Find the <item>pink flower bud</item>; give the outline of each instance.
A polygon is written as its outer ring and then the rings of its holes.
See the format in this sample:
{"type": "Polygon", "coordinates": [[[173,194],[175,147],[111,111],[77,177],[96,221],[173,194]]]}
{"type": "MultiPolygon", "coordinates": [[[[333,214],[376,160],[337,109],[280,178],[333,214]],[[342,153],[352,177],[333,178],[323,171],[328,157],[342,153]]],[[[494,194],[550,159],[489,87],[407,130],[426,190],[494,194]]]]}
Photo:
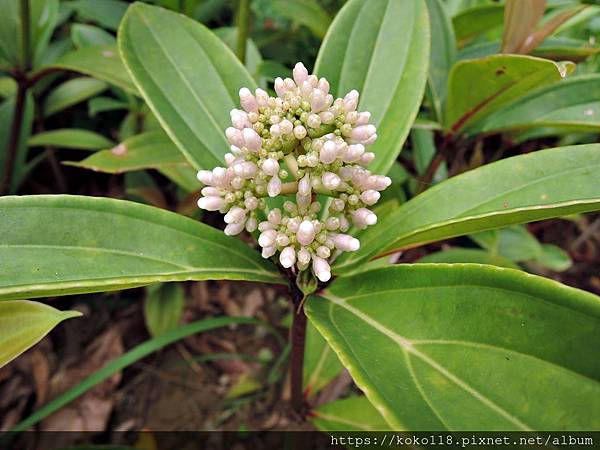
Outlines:
{"type": "Polygon", "coordinates": [[[212,171],[206,170],[200,170],[197,174],[197,179],[202,183],[206,185],[209,185],[213,184],[212,173],[212,171]]]}
{"type": "Polygon", "coordinates": [[[278,233],[276,240],[276,245],[279,247],[284,247],[289,245],[290,241],[289,237],[286,234],[282,233],[278,233]]]}
{"type": "Polygon", "coordinates": [[[299,181],[298,186],[298,194],[302,196],[310,196],[311,194],[311,183],[310,176],[308,173],[299,181]]]}
{"type": "Polygon", "coordinates": [[[339,228],[340,224],[339,218],[335,217],[330,217],[326,220],[325,224],[326,228],[331,231],[339,228]]]}
{"type": "Polygon", "coordinates": [[[260,136],[251,128],[244,128],[242,131],[243,139],[246,147],[253,152],[258,152],[261,148],[262,144],[262,140],[260,136]]]}
{"type": "Polygon", "coordinates": [[[327,261],[322,258],[317,256],[313,256],[313,263],[312,267],[316,277],[322,282],[326,282],[330,280],[331,276],[331,270],[329,265],[327,261]]]}
{"type": "Polygon", "coordinates": [[[366,152],[368,153],[364,153],[360,158],[360,164],[364,166],[368,166],[375,158],[375,154],[372,152],[366,152]]]}
{"type": "Polygon", "coordinates": [[[365,150],[364,146],[361,144],[354,144],[348,146],[345,153],[344,158],[343,158],[345,162],[354,162],[356,161],[364,154],[365,150]]]}
{"type": "Polygon", "coordinates": [[[303,82],[307,80],[308,78],[308,72],[306,68],[303,64],[302,62],[298,62],[294,67],[293,72],[293,76],[295,83],[299,86],[301,86],[303,82]]]}
{"type": "Polygon", "coordinates": [[[270,197],[274,197],[278,195],[281,191],[282,184],[281,181],[277,175],[276,175],[272,177],[267,186],[267,190],[268,194],[270,197]]]}
{"type": "Polygon", "coordinates": [[[242,129],[245,127],[250,127],[251,125],[248,119],[248,115],[246,112],[236,109],[230,110],[230,115],[233,126],[238,129],[242,129]]]}
{"type": "Polygon", "coordinates": [[[370,112],[366,111],[365,112],[361,112],[359,113],[355,123],[357,126],[364,125],[368,124],[371,116],[370,112]]]}
{"type": "Polygon", "coordinates": [[[231,208],[228,213],[224,216],[224,219],[225,223],[229,224],[234,223],[238,223],[242,222],[245,218],[246,216],[246,212],[245,210],[241,208],[236,206],[236,207],[231,208]]]}
{"type": "Polygon", "coordinates": [[[362,143],[366,146],[372,145],[376,140],[378,136],[377,135],[375,132],[373,135],[372,135],[366,140],[362,143]]]}
{"type": "Polygon", "coordinates": [[[307,132],[303,125],[298,125],[293,129],[293,133],[296,139],[300,140],[304,138],[307,134],[307,132]]]}
{"type": "Polygon", "coordinates": [[[325,246],[321,246],[317,248],[316,252],[317,256],[325,259],[329,258],[331,254],[331,252],[329,248],[325,246]]]}
{"type": "Polygon", "coordinates": [[[282,99],[284,95],[287,91],[283,78],[277,77],[274,81],[274,88],[277,94],[282,99]]]}
{"type": "Polygon", "coordinates": [[[355,111],[358,104],[359,93],[355,90],[351,90],[344,98],[344,107],[347,112],[355,111]]]}
{"type": "Polygon", "coordinates": [[[325,100],[325,95],[322,91],[318,89],[314,89],[311,94],[310,96],[310,100],[311,110],[315,112],[321,111],[325,106],[326,101],[325,100]]]}
{"type": "Polygon", "coordinates": [[[294,126],[293,126],[292,122],[287,119],[283,119],[279,124],[281,133],[284,134],[291,134],[293,131],[294,126]]]}
{"type": "Polygon", "coordinates": [[[360,199],[366,204],[370,206],[370,205],[374,205],[379,200],[381,195],[378,191],[374,190],[366,190],[360,194],[360,199]]]}
{"type": "Polygon", "coordinates": [[[329,124],[333,123],[335,119],[335,115],[330,111],[324,111],[319,114],[320,119],[323,124],[329,124]]]}
{"type": "Polygon", "coordinates": [[[199,208],[204,209],[210,211],[217,211],[226,206],[227,204],[224,198],[220,197],[212,196],[202,197],[197,202],[199,208]]]}
{"type": "Polygon", "coordinates": [[[335,190],[340,185],[341,181],[340,177],[337,175],[331,172],[325,172],[322,176],[322,182],[324,187],[329,190],[335,190]]]}
{"type": "Polygon", "coordinates": [[[295,264],[296,260],[296,254],[295,250],[293,246],[290,246],[283,249],[280,255],[280,261],[281,265],[285,268],[289,268],[293,266],[295,264]]]}
{"type": "Polygon", "coordinates": [[[202,188],[201,192],[202,196],[206,196],[204,197],[211,196],[221,196],[220,190],[217,188],[212,186],[208,186],[203,188],[202,188]]]}
{"type": "Polygon", "coordinates": [[[353,129],[350,135],[352,140],[358,143],[364,143],[376,133],[376,129],[374,125],[370,124],[366,125],[361,125],[353,129]]]}
{"type": "Polygon", "coordinates": [[[377,223],[377,216],[371,211],[365,208],[360,208],[352,213],[352,218],[355,226],[360,229],[363,229],[370,225],[373,225],[377,223]]]}
{"type": "Polygon", "coordinates": [[[275,225],[277,225],[281,222],[282,216],[281,211],[279,208],[275,208],[268,212],[267,218],[269,222],[275,225]]]}
{"type": "Polygon", "coordinates": [[[391,185],[392,181],[390,177],[384,176],[376,176],[376,177],[373,188],[379,191],[385,190],[385,189],[391,185]]]}
{"type": "Polygon", "coordinates": [[[330,236],[333,241],[336,248],[340,250],[349,252],[350,251],[357,251],[360,247],[360,241],[352,236],[344,234],[334,234],[330,236]]]}
{"type": "Polygon", "coordinates": [[[307,125],[311,128],[318,128],[321,124],[321,120],[320,116],[314,113],[312,113],[308,116],[307,121],[307,125]]]}
{"type": "Polygon", "coordinates": [[[273,176],[277,174],[279,172],[280,166],[277,160],[276,160],[272,158],[267,158],[262,164],[262,169],[265,174],[269,176],[273,176]]]}
{"type": "Polygon", "coordinates": [[[268,93],[262,89],[258,88],[257,90],[256,88],[255,94],[258,106],[261,107],[265,107],[268,105],[268,101],[269,97],[268,93]]]}
{"type": "MultiPolygon", "coordinates": [[[[260,235],[258,241],[259,245],[264,248],[267,247],[274,245],[277,233],[274,229],[270,229],[263,231],[260,235]]],[[[259,228],[260,230],[260,225],[259,228]]]]}
{"type": "Polygon", "coordinates": [[[298,251],[298,255],[297,255],[299,263],[306,265],[310,262],[311,256],[310,252],[304,247],[303,247],[298,251]]]}
{"type": "Polygon", "coordinates": [[[333,141],[326,141],[323,145],[319,155],[320,160],[326,164],[330,164],[334,162],[338,155],[338,151],[336,143],[333,141]]]}
{"type": "Polygon", "coordinates": [[[246,222],[246,223],[245,227],[248,232],[253,232],[257,229],[258,223],[257,219],[253,217],[250,217],[246,222]]]}
{"type": "Polygon", "coordinates": [[[275,254],[277,250],[276,246],[270,246],[268,247],[264,247],[261,253],[262,257],[266,259],[269,258],[275,254]]]}
{"type": "Polygon", "coordinates": [[[241,131],[236,128],[232,127],[228,127],[225,131],[226,136],[230,144],[240,147],[244,146],[244,141],[243,136],[241,131]]]}
{"type": "Polygon", "coordinates": [[[326,96],[329,93],[330,85],[328,81],[324,78],[320,78],[317,85],[317,88],[323,92],[326,96]]]}
{"type": "Polygon", "coordinates": [[[231,223],[226,226],[224,230],[224,233],[229,236],[233,236],[238,234],[242,232],[244,230],[245,224],[244,222],[241,222],[237,223],[231,223]]]}
{"type": "Polygon", "coordinates": [[[315,235],[315,230],[314,226],[312,222],[304,219],[301,223],[298,229],[296,236],[299,243],[304,246],[310,245],[314,241],[315,235]]]}
{"type": "Polygon", "coordinates": [[[239,92],[240,101],[241,105],[245,111],[250,112],[258,112],[258,105],[256,100],[248,88],[241,88],[239,92]]]}

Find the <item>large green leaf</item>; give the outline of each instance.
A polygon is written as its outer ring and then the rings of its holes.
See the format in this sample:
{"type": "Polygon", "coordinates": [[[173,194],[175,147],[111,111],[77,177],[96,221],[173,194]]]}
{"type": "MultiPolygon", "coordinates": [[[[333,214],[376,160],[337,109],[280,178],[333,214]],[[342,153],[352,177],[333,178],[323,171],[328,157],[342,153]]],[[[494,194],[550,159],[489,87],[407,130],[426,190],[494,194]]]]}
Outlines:
{"type": "Polygon", "coordinates": [[[465,173],[440,183],[417,196],[385,216],[379,223],[360,234],[361,249],[356,252],[343,254],[336,263],[335,272],[340,273],[348,271],[364,260],[386,251],[412,247],[425,243],[479,231],[581,212],[600,210],[600,185],[597,181],[597,171],[600,166],[600,145],[591,144],[543,150],[502,160],[465,173]]]}
{"type": "Polygon", "coordinates": [[[432,104],[435,115],[438,121],[442,121],[445,100],[447,95],[448,75],[456,57],[456,44],[453,27],[452,23],[446,11],[446,6],[442,0],[426,0],[430,21],[431,39],[430,60],[428,76],[428,95],[432,104]]]}
{"type": "Polygon", "coordinates": [[[350,0],[337,15],[329,29],[318,55],[314,71],[320,76],[327,78],[331,85],[334,96],[343,96],[354,88],[360,92],[359,109],[371,111],[371,120],[377,128],[378,139],[370,148],[377,156],[371,167],[375,173],[383,173],[389,170],[401,149],[420,106],[427,77],[430,41],[427,8],[424,1],[405,1],[383,0],[374,2],[365,0],[350,0]]]}
{"type": "Polygon", "coordinates": [[[504,5],[498,4],[486,4],[467,9],[454,16],[452,20],[456,35],[456,39],[462,43],[490,30],[501,25],[504,18],[504,5]]]}
{"type": "Polygon", "coordinates": [[[39,133],[29,138],[27,142],[28,146],[52,146],[62,148],[66,148],[90,150],[95,150],[103,148],[113,145],[112,141],[100,134],[89,130],[71,128],[73,129],[58,129],[39,133]]]}
{"type": "MultiPolygon", "coordinates": [[[[156,131],[140,134],[128,139],[116,147],[98,152],[79,162],[69,162],[65,164],[108,173],[120,173],[134,170],[163,168],[169,166],[189,166],[182,154],[166,135],[161,131],[156,131]]],[[[196,186],[201,187],[197,181],[196,186]]]]}
{"type": "Polygon", "coordinates": [[[339,431],[354,431],[358,432],[371,431],[390,431],[392,430],[383,418],[365,396],[354,396],[322,405],[310,412],[311,422],[319,429],[324,432],[339,431]]]}
{"type": "Polygon", "coordinates": [[[552,127],[573,130],[596,131],[600,130],[600,74],[593,74],[573,77],[552,85],[537,89],[483,119],[470,130],[471,133],[477,133],[517,129],[518,130],[527,129],[535,127],[552,127]]]}
{"type": "Polygon", "coordinates": [[[332,346],[356,382],[393,429],[426,430],[593,430],[600,428],[600,367],[597,363],[600,344],[600,298],[546,279],[515,270],[479,265],[415,264],[375,270],[337,280],[319,295],[308,299],[306,308],[309,318],[332,346]]]}
{"type": "Polygon", "coordinates": [[[136,2],[129,9],[120,26],[118,37],[120,53],[134,81],[148,104],[169,136],[186,156],[195,168],[210,168],[223,164],[223,155],[229,151],[229,145],[223,132],[230,124],[229,111],[239,103],[238,92],[241,87],[255,88],[255,84],[250,75],[227,46],[204,26],[184,16],[159,8],[136,2]]]}
{"type": "Polygon", "coordinates": [[[216,279],[234,279],[275,283],[282,282],[275,267],[240,240],[226,236],[221,231],[168,211],[131,202],[104,198],[40,195],[41,196],[4,197],[0,199],[0,299],[8,299],[115,290],[150,284],[156,282],[216,279]]]}
{"type": "Polygon", "coordinates": [[[117,49],[115,45],[95,45],[81,48],[70,52],[62,56],[57,60],[46,66],[41,67],[40,70],[55,68],[78,72],[115,85],[122,88],[131,93],[139,95],[120,58],[117,49]]]}
{"type": "Polygon", "coordinates": [[[78,311],[60,311],[41,303],[22,300],[0,302],[0,367],[5,365],[41,340],[47,333],[64,320],[81,315],[78,311]]]}
{"type": "Polygon", "coordinates": [[[552,61],[523,55],[495,55],[474,60],[459,61],[450,72],[448,97],[444,122],[445,128],[449,131],[456,133],[506,104],[526,94],[533,89],[559,81],[572,69],[572,64],[558,64],[552,61]]]}

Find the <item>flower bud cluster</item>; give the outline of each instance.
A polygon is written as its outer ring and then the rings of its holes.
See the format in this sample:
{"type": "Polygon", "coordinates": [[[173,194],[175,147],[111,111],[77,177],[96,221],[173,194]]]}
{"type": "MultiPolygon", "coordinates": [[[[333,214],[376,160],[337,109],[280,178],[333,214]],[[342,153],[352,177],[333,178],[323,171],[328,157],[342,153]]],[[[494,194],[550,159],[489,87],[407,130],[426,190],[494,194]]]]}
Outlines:
{"type": "Polygon", "coordinates": [[[391,184],[389,177],[373,174],[366,168],[376,156],[366,148],[377,139],[376,128],[369,123],[370,112],[357,112],[359,94],[354,89],[343,98],[335,99],[329,92],[329,84],[326,79],[310,75],[302,63],[297,63],[293,71],[293,79],[276,79],[274,85],[277,96],[272,98],[261,88],[253,93],[245,87],[239,90],[241,109],[231,110],[232,126],[224,130],[231,149],[225,156],[226,166],[198,172],[198,179],[204,184],[198,204],[201,209],[225,213],[225,234],[236,235],[243,231],[260,231],[258,242],[266,259],[279,253],[279,263],[286,268],[296,268],[301,271],[311,267],[318,279],[324,282],[331,278],[329,262],[335,251],[356,251],[361,243],[347,233],[352,224],[360,230],[376,223],[378,217],[369,209],[380,199],[380,192],[391,184]],[[268,209],[266,198],[290,194],[282,208],[268,209]],[[317,194],[331,197],[326,215],[321,210],[322,204],[315,200],[317,194]],[[266,220],[258,222],[262,214],[266,214],[266,220]]]}

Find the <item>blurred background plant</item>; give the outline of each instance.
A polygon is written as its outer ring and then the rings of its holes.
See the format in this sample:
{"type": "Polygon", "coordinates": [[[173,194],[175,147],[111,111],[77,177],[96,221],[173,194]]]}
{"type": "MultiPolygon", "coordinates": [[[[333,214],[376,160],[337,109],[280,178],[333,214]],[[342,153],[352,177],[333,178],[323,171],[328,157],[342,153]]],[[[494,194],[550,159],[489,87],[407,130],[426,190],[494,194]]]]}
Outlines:
{"type": "MultiPolygon", "coordinates": [[[[79,295],[49,300],[55,306],[89,312],[86,318],[68,322],[26,355],[0,370],[0,429],[41,423],[42,429],[207,429],[286,428],[291,419],[277,407],[281,391],[286,392],[285,365],[289,350],[284,338],[289,327],[288,304],[274,287],[214,281],[157,285],[114,293],[79,295]],[[223,314],[234,319],[223,328],[205,333],[173,334],[179,324],[223,314]],[[136,359],[124,350],[149,345],[136,359]],[[83,380],[91,390],[68,390],[83,380]],[[240,318],[260,318],[261,323],[238,323],[240,318]],[[120,364],[106,366],[114,358],[120,364]]],[[[112,0],[0,0],[0,176],[0,194],[76,194],[125,198],[171,210],[220,226],[215,214],[202,215],[196,206],[200,186],[191,167],[139,94],[119,57],[115,36],[129,2],[112,0]]],[[[431,57],[425,99],[402,152],[388,174],[394,181],[377,210],[381,217],[412,197],[447,178],[503,158],[550,147],[596,142],[600,131],[600,7],[592,2],[569,0],[494,1],[490,0],[426,0],[431,24],[431,57]]],[[[294,62],[303,61],[311,70],[322,41],[344,0],[155,0],[149,2],[183,14],[206,25],[236,53],[260,87],[271,89],[275,76],[289,76],[294,62]]],[[[479,233],[405,251],[371,262],[373,266],[399,262],[475,262],[522,269],[600,294],[600,217],[574,216],[479,233]]],[[[309,325],[305,369],[306,394],[314,408],[354,392],[353,383],[321,336],[309,325]]],[[[319,427],[335,427],[336,408],[364,410],[365,405],[351,398],[346,403],[325,407],[313,422],[319,427]]],[[[373,427],[381,418],[373,414],[373,427]]]]}

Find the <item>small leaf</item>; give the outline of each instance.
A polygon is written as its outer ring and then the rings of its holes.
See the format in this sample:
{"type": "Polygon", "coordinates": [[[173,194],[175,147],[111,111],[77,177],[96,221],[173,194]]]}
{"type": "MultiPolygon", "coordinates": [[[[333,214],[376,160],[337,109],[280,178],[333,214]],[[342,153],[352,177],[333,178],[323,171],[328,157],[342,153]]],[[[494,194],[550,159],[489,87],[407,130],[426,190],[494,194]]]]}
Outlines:
{"type": "Polygon", "coordinates": [[[508,130],[522,130],[540,127],[550,127],[562,129],[566,131],[595,131],[600,130],[600,92],[597,88],[600,83],[600,74],[590,74],[571,77],[558,83],[535,90],[483,119],[472,128],[472,133],[478,133],[508,130]]]}
{"type": "Polygon", "coordinates": [[[60,311],[41,303],[22,300],[0,302],[0,367],[4,366],[41,340],[46,334],[62,321],[73,317],[82,316],[78,311],[60,311]]]}
{"type": "Polygon", "coordinates": [[[450,74],[448,98],[444,123],[446,130],[456,133],[460,131],[506,104],[523,96],[533,89],[559,81],[572,69],[573,65],[562,66],[552,61],[521,55],[495,55],[475,60],[459,61],[453,68],[450,74]]]}
{"type": "Polygon", "coordinates": [[[48,96],[44,104],[44,115],[47,117],[85,100],[107,89],[108,85],[104,82],[91,78],[83,77],[66,81],[53,90],[48,96]]]}
{"type": "Polygon", "coordinates": [[[360,94],[359,109],[371,112],[371,121],[377,128],[378,139],[369,149],[377,155],[370,168],[374,173],[384,173],[389,170],[401,149],[419,109],[424,91],[429,61],[430,38],[426,2],[385,0],[378,1],[350,0],[340,11],[331,25],[320,49],[315,66],[315,72],[329,81],[333,97],[342,97],[355,88],[360,94]]]}
{"type": "Polygon", "coordinates": [[[571,267],[573,263],[568,253],[558,246],[550,244],[541,244],[542,251],[541,254],[536,258],[534,262],[542,266],[558,272],[567,270],[571,267]]]}
{"type": "Polygon", "coordinates": [[[524,261],[536,258],[541,255],[542,251],[541,245],[533,235],[522,225],[515,225],[515,226],[494,230],[490,230],[470,235],[469,237],[481,246],[493,254],[502,256],[516,262],[524,261]]]}
{"type": "Polygon", "coordinates": [[[122,110],[128,108],[128,103],[108,97],[95,97],[90,99],[88,103],[88,114],[92,117],[99,113],[117,110],[122,110]]]}
{"type": "Polygon", "coordinates": [[[105,198],[60,195],[0,196],[0,299],[28,298],[91,292],[103,292],[147,285],[158,282],[215,279],[233,279],[279,283],[283,282],[274,265],[238,239],[227,236],[221,231],[174,213],[131,202],[105,198]]]}
{"type": "Polygon", "coordinates": [[[600,145],[591,144],[544,150],[501,160],[478,168],[442,182],[420,194],[383,217],[377,225],[360,234],[361,248],[356,252],[342,254],[333,267],[335,273],[349,272],[363,261],[383,252],[388,253],[434,241],[470,233],[576,213],[600,210],[600,186],[597,182],[597,169],[600,165],[600,145]]]}
{"type": "Polygon", "coordinates": [[[331,22],[331,19],[325,10],[319,4],[316,0],[296,0],[291,2],[286,0],[272,0],[271,6],[276,13],[281,16],[288,19],[293,22],[307,27],[318,37],[322,39],[324,37],[331,22]]]}
{"type": "Polygon", "coordinates": [[[311,296],[306,303],[307,316],[336,352],[356,383],[394,430],[522,430],[592,430],[600,427],[600,367],[597,362],[600,345],[600,298],[589,293],[568,287],[550,280],[510,269],[470,264],[404,264],[337,279],[318,296],[311,296]]]}
{"type": "Polygon", "coordinates": [[[39,133],[31,137],[27,142],[30,147],[39,146],[50,146],[62,148],[66,148],[90,150],[95,150],[103,148],[113,145],[113,142],[100,134],[84,129],[60,129],[39,133]]]}
{"type": "Polygon", "coordinates": [[[380,414],[365,396],[354,396],[322,405],[311,411],[311,422],[320,430],[324,432],[341,431],[352,431],[356,432],[371,431],[390,431],[392,430],[380,414]]]}
{"type": "Polygon", "coordinates": [[[148,287],[148,294],[144,303],[144,315],[147,327],[152,337],[156,337],[161,335],[178,327],[182,316],[184,304],[184,293],[181,284],[177,283],[162,283],[148,287]]]}
{"type": "Polygon", "coordinates": [[[228,152],[230,146],[223,131],[230,125],[229,111],[239,105],[238,92],[241,87],[256,88],[255,82],[227,46],[204,26],[186,17],[163,9],[138,2],[131,6],[123,20],[118,35],[119,49],[124,62],[144,98],[171,139],[186,156],[194,168],[210,168],[223,164],[223,155],[228,152]]]}
{"type": "MultiPolygon", "coordinates": [[[[113,173],[121,173],[135,170],[164,168],[168,166],[189,166],[182,154],[178,149],[162,131],[157,131],[140,134],[126,140],[113,148],[95,153],[80,162],[66,162],[67,165],[86,168],[100,172],[113,173]]],[[[196,188],[201,187],[196,179],[196,188]]]]}
{"type": "Polygon", "coordinates": [[[105,45],[116,45],[116,39],[113,35],[98,27],[92,25],[82,24],[73,24],[71,27],[71,39],[77,48],[81,48],[90,46],[105,45]]]}

